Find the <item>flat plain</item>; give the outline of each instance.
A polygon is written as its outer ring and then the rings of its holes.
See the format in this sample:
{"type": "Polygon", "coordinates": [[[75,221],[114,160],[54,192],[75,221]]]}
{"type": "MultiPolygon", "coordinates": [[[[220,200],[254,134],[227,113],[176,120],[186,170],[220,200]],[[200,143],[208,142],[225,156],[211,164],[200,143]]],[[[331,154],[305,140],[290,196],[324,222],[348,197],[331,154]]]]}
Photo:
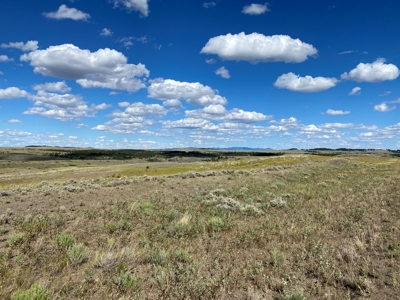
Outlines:
{"type": "Polygon", "coordinates": [[[26,148],[0,148],[0,299],[333,299],[400,299],[400,158],[397,153],[386,151],[263,151],[257,152],[196,150],[168,151],[129,151],[28,147],[26,148]]]}

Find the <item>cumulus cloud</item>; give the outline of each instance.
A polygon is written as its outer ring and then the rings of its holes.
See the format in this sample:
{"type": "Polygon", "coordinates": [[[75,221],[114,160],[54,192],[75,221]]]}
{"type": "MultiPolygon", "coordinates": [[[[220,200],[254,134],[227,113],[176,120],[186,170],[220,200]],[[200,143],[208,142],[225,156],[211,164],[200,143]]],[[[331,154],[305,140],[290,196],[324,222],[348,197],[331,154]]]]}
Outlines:
{"type": "Polygon", "coordinates": [[[204,2],[203,5],[204,8],[208,8],[216,6],[216,3],[212,1],[210,2],[204,2]]]}
{"type": "Polygon", "coordinates": [[[14,59],[10,58],[6,55],[0,55],[0,62],[9,62],[14,61],[14,59]]]}
{"type": "Polygon", "coordinates": [[[235,108],[231,110],[226,110],[225,107],[219,104],[215,104],[213,105],[209,105],[202,109],[185,111],[186,117],[194,119],[202,119],[213,120],[222,122],[243,123],[254,123],[267,120],[272,118],[272,116],[267,116],[261,113],[245,111],[240,109],[235,108]]]}
{"type": "Polygon", "coordinates": [[[243,32],[238,34],[233,34],[221,35],[210,39],[204,47],[202,48],[201,53],[218,55],[222,59],[226,60],[247,61],[255,64],[261,62],[274,62],[297,63],[303,62],[310,56],[316,55],[318,51],[311,45],[303,42],[299,39],[293,39],[289,36],[285,35],[279,35],[267,36],[258,33],[246,34],[243,32]]]}
{"type": "Polygon", "coordinates": [[[90,15],[79,10],[75,8],[70,8],[63,4],[59,7],[58,11],[54,12],[43,13],[44,16],[48,18],[60,20],[63,19],[69,19],[77,21],[79,20],[86,21],[90,18],[90,15]]]}
{"type": "Polygon", "coordinates": [[[20,120],[16,119],[11,119],[7,121],[9,122],[7,123],[15,124],[22,123],[20,120]]]}
{"type": "MultiPolygon", "coordinates": [[[[283,118],[279,120],[273,120],[269,122],[272,123],[276,123],[280,125],[282,125],[285,127],[280,126],[278,127],[284,128],[282,129],[286,130],[291,127],[296,126],[298,125],[298,121],[295,117],[291,117],[287,119],[285,119],[283,118]]],[[[275,128],[274,126],[273,128],[275,128]]]]}
{"type": "Polygon", "coordinates": [[[310,76],[301,77],[291,72],[290,73],[284,74],[278,77],[278,78],[274,84],[275,87],[283,89],[287,89],[291,91],[300,92],[306,93],[319,92],[326,90],[335,86],[340,81],[335,78],[317,77],[314,78],[310,76]]]}
{"type": "Polygon", "coordinates": [[[120,5],[130,12],[131,11],[138,11],[143,15],[141,16],[147,17],[149,13],[149,6],[148,4],[149,0],[111,0],[114,4],[114,8],[120,6],[120,5]]]}
{"type": "Polygon", "coordinates": [[[141,102],[136,102],[131,104],[127,102],[122,102],[118,104],[121,108],[125,108],[125,109],[124,113],[118,110],[112,113],[111,116],[121,118],[121,117],[140,116],[164,115],[166,114],[166,109],[162,106],[158,104],[144,104],[141,102]]]}
{"type": "Polygon", "coordinates": [[[134,92],[146,86],[140,77],[145,77],[149,76],[149,72],[143,64],[136,65],[127,63],[127,59],[122,53],[108,48],[100,49],[95,52],[91,52],[88,50],[83,50],[71,44],[62,44],[64,45],[52,46],[44,50],[37,50],[21,56],[21,61],[30,62],[30,65],[34,67],[34,72],[47,76],[69,79],[75,79],[83,88],[106,88],[118,90],[125,90],[130,92],[134,92]]]}
{"type": "Polygon", "coordinates": [[[68,92],[72,89],[64,82],[66,81],[62,81],[60,82],[52,82],[41,84],[36,85],[32,88],[35,90],[40,91],[47,91],[60,92],[65,93],[63,92],[68,92]]]}
{"type": "Polygon", "coordinates": [[[180,101],[176,99],[169,99],[171,100],[167,100],[163,102],[163,105],[167,107],[180,108],[182,107],[182,105],[181,101],[180,101]]]}
{"type": "Polygon", "coordinates": [[[376,83],[388,80],[393,80],[397,78],[400,74],[400,72],[397,66],[393,64],[385,64],[385,59],[381,58],[372,63],[362,63],[358,64],[356,68],[352,70],[348,73],[346,72],[341,75],[341,79],[357,81],[358,82],[369,82],[376,83]]]}
{"type": "Polygon", "coordinates": [[[301,131],[308,132],[320,132],[324,130],[322,129],[317,126],[313,124],[309,124],[311,125],[302,126],[301,131]]]}
{"type": "Polygon", "coordinates": [[[32,40],[30,40],[25,43],[21,42],[11,42],[7,44],[3,43],[1,44],[1,48],[13,48],[21,50],[25,52],[33,51],[38,49],[38,41],[32,40]]]}
{"type": "Polygon", "coordinates": [[[396,106],[391,106],[391,107],[389,106],[385,103],[380,103],[382,104],[378,104],[374,106],[374,110],[376,111],[383,112],[393,111],[392,110],[396,109],[396,106]]]}
{"type": "Polygon", "coordinates": [[[325,113],[325,114],[333,116],[344,115],[350,114],[352,112],[348,111],[338,110],[328,109],[325,113]]]}
{"type": "Polygon", "coordinates": [[[92,117],[100,110],[106,109],[111,106],[104,104],[87,106],[87,104],[80,95],[66,94],[49,93],[45,91],[39,90],[37,94],[28,96],[30,100],[34,101],[34,107],[28,109],[24,114],[33,115],[35,114],[63,121],[67,121],[84,117],[92,117]]]}
{"type": "Polygon", "coordinates": [[[210,124],[210,122],[203,119],[189,118],[185,118],[187,119],[183,119],[174,121],[167,120],[169,121],[163,121],[162,123],[164,128],[173,128],[192,129],[196,129],[205,127],[205,126],[210,124]]]}
{"type": "Polygon", "coordinates": [[[217,91],[208,86],[205,86],[198,82],[192,82],[194,83],[176,81],[171,79],[156,79],[158,80],[153,80],[151,84],[148,88],[148,97],[160,100],[185,100],[187,103],[198,106],[201,105],[205,106],[213,104],[219,104],[223,105],[227,104],[226,98],[219,95],[217,91]]]}
{"type": "Polygon", "coordinates": [[[372,132],[369,132],[365,133],[361,133],[360,136],[365,137],[370,137],[374,136],[374,133],[372,132]]]}
{"type": "Polygon", "coordinates": [[[360,95],[361,93],[361,89],[360,87],[356,87],[354,88],[353,88],[349,94],[351,96],[356,95],[360,95]]]}
{"type": "Polygon", "coordinates": [[[219,75],[223,78],[228,79],[232,76],[230,76],[229,70],[228,70],[223,66],[221,67],[214,72],[216,73],[214,74],[219,75]]]}
{"type": "Polygon", "coordinates": [[[264,14],[265,12],[269,11],[268,3],[262,4],[254,4],[254,3],[250,5],[244,6],[242,12],[243,14],[256,15],[264,14]]]}
{"type": "Polygon", "coordinates": [[[103,28],[100,34],[102,36],[112,36],[113,34],[113,33],[110,29],[106,28],[103,28]]]}
{"type": "Polygon", "coordinates": [[[400,97],[399,99],[391,101],[386,101],[374,106],[374,110],[380,112],[388,112],[396,109],[396,106],[394,105],[390,106],[386,104],[391,104],[400,103],[400,97]]]}
{"type": "Polygon", "coordinates": [[[154,121],[150,119],[146,119],[146,117],[158,116],[159,117],[164,116],[167,112],[166,108],[158,104],[144,104],[141,102],[130,103],[128,102],[121,102],[118,104],[121,108],[125,108],[125,111],[116,110],[109,116],[114,118],[104,124],[93,127],[92,130],[105,131],[111,133],[132,133],[141,128],[153,125],[154,121]]]}
{"type": "Polygon", "coordinates": [[[22,90],[16,87],[11,87],[4,89],[0,89],[0,99],[12,99],[23,98],[28,96],[28,93],[24,90],[22,90]]]}

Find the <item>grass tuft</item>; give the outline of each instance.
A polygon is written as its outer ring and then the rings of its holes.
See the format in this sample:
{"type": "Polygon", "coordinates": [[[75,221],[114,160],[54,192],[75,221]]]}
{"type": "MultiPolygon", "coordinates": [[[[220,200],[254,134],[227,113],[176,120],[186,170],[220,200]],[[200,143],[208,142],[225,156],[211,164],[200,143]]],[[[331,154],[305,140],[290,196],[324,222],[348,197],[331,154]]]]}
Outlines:
{"type": "Polygon", "coordinates": [[[33,284],[30,289],[29,289],[25,291],[17,291],[12,294],[11,299],[12,300],[50,300],[50,295],[46,288],[43,286],[39,284],[33,284]]]}

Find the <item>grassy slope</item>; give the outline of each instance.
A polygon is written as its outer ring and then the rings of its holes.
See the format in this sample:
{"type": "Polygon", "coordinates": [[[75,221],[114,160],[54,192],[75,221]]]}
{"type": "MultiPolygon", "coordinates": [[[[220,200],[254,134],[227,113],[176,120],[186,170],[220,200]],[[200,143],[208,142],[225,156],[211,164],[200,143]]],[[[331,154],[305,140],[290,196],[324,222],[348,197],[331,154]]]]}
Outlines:
{"type": "MultiPolygon", "coordinates": [[[[216,299],[247,299],[395,299],[400,292],[400,241],[399,228],[400,212],[399,159],[356,157],[349,159],[312,156],[261,158],[191,165],[191,171],[209,172],[207,178],[195,173],[151,178],[147,177],[74,181],[62,184],[49,182],[27,189],[22,188],[2,192],[0,205],[6,213],[0,219],[0,298],[19,297],[35,282],[46,288],[38,292],[53,299],[216,299]]],[[[189,169],[181,168],[157,169],[158,174],[175,174],[189,169]]]]}

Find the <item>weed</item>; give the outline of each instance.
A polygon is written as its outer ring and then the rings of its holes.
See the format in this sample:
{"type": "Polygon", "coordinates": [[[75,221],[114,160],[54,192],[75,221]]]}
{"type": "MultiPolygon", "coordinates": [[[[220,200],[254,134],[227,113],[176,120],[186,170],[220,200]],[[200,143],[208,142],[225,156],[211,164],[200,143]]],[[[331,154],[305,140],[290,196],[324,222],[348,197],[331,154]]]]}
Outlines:
{"type": "Polygon", "coordinates": [[[118,290],[125,293],[128,292],[132,291],[136,291],[140,289],[140,277],[137,276],[133,274],[129,271],[122,271],[117,275],[115,275],[112,279],[112,281],[118,290]]]}
{"type": "Polygon", "coordinates": [[[213,232],[215,232],[219,231],[223,229],[225,225],[224,221],[219,217],[214,217],[210,218],[209,222],[208,222],[210,230],[213,232]]]}
{"type": "Polygon", "coordinates": [[[106,225],[107,229],[108,232],[112,234],[112,233],[121,231],[122,230],[130,230],[132,226],[132,224],[128,221],[126,219],[122,219],[116,222],[113,221],[109,223],[106,225]]]}
{"type": "Polygon", "coordinates": [[[180,262],[185,263],[191,262],[193,259],[193,258],[186,249],[178,248],[175,252],[175,259],[180,262]]]}
{"type": "Polygon", "coordinates": [[[192,236],[195,234],[192,229],[193,229],[191,224],[190,222],[191,218],[191,214],[186,213],[170,228],[169,232],[172,236],[177,237],[192,236]]]}
{"type": "Polygon", "coordinates": [[[66,252],[68,257],[73,265],[78,265],[83,263],[87,261],[88,257],[88,251],[86,247],[82,244],[75,244],[68,248],[66,252]]]}
{"type": "Polygon", "coordinates": [[[162,290],[164,290],[167,285],[168,285],[169,281],[169,277],[168,273],[167,273],[163,270],[159,270],[155,276],[156,281],[162,290]]]}
{"type": "Polygon", "coordinates": [[[302,289],[298,287],[292,287],[288,289],[285,289],[280,295],[280,299],[283,300],[303,300],[307,299],[307,297],[302,289]]]}
{"type": "Polygon", "coordinates": [[[273,187],[281,189],[285,188],[286,184],[285,186],[285,183],[278,181],[279,182],[275,182],[273,185],[273,187]]]}
{"type": "Polygon", "coordinates": [[[156,250],[152,252],[145,258],[145,261],[151,263],[159,265],[163,265],[167,263],[169,255],[169,254],[167,251],[163,250],[156,250]]]}
{"type": "Polygon", "coordinates": [[[71,235],[61,233],[56,235],[53,238],[53,242],[56,248],[59,250],[68,251],[66,250],[75,244],[75,238],[71,235]]]}
{"type": "Polygon", "coordinates": [[[145,203],[142,203],[140,207],[142,211],[143,214],[148,215],[152,215],[154,212],[155,207],[153,203],[147,202],[143,202],[145,203]]]}
{"type": "Polygon", "coordinates": [[[284,264],[286,259],[286,257],[285,253],[275,249],[270,251],[270,262],[272,266],[277,267],[278,267],[284,264]]]}
{"type": "Polygon", "coordinates": [[[46,288],[43,286],[39,284],[33,284],[28,290],[24,291],[17,291],[12,294],[11,299],[12,300],[48,300],[50,299],[50,295],[46,288]]]}
{"type": "Polygon", "coordinates": [[[367,212],[365,208],[354,208],[352,212],[352,216],[354,221],[357,222],[361,221],[367,214],[367,212]]]}

